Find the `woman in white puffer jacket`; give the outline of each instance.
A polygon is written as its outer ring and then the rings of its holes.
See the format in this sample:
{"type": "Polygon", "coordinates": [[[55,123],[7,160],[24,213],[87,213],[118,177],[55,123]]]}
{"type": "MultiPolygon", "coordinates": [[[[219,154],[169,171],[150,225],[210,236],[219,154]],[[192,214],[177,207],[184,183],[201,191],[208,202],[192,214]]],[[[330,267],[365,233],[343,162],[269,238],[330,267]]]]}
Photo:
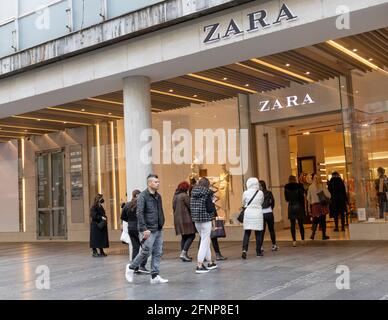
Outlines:
{"type": "Polygon", "coordinates": [[[245,231],[244,233],[242,258],[246,260],[249,243],[249,241],[252,230],[255,231],[256,241],[256,248],[257,256],[263,256],[262,249],[262,233],[264,228],[262,206],[264,199],[264,195],[260,188],[259,182],[257,178],[249,178],[246,183],[247,189],[243,194],[243,200],[242,198],[243,206],[247,209],[245,209],[243,225],[245,231]],[[251,200],[251,202],[248,206],[248,204],[251,200]]]}

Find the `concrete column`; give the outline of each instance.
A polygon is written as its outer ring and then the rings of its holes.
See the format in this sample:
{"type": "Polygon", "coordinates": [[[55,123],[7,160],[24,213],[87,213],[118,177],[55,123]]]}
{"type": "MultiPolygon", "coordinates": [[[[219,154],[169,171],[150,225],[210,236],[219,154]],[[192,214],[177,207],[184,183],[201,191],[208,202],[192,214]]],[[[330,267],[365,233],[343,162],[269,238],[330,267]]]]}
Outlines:
{"type": "Polygon", "coordinates": [[[152,123],[151,107],[150,84],[150,79],[142,76],[134,76],[123,79],[124,112],[125,142],[127,191],[129,200],[134,189],[144,190],[146,187],[146,178],[153,170],[152,164],[147,164],[140,160],[140,156],[141,150],[146,143],[140,141],[141,133],[147,129],[151,129],[152,123]]]}

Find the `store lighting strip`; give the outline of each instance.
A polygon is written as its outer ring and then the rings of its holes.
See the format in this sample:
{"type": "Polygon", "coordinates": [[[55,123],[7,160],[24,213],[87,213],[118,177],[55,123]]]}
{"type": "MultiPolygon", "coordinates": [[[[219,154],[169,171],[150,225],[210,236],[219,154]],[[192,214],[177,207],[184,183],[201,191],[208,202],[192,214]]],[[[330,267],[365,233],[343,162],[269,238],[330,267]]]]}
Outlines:
{"type": "Polygon", "coordinates": [[[97,171],[98,189],[98,193],[100,194],[102,193],[101,174],[101,158],[100,151],[101,153],[100,142],[100,125],[98,124],[96,124],[96,139],[97,165],[97,171]]]}
{"type": "Polygon", "coordinates": [[[10,125],[0,124],[0,127],[13,128],[17,129],[32,130],[41,131],[52,132],[56,132],[59,130],[51,129],[39,128],[33,127],[17,126],[10,125]]]}
{"type": "Polygon", "coordinates": [[[35,135],[39,136],[42,135],[38,133],[24,132],[17,131],[7,130],[3,130],[2,127],[0,130],[0,134],[4,132],[5,133],[11,133],[22,134],[35,135]]]}
{"type": "Polygon", "coordinates": [[[243,87],[235,85],[221,81],[206,77],[195,74],[188,74],[188,76],[209,82],[210,82],[232,88],[247,92],[253,94],[255,94],[259,92],[254,90],[253,90],[243,87]]]}
{"type": "Polygon", "coordinates": [[[21,158],[22,166],[22,206],[23,226],[23,232],[26,232],[26,196],[25,177],[25,140],[23,139],[21,139],[21,158]]]}
{"type": "Polygon", "coordinates": [[[91,112],[74,110],[70,109],[59,108],[53,107],[49,107],[48,110],[60,111],[77,114],[93,115],[94,116],[106,117],[116,119],[123,119],[123,117],[106,114],[96,113],[91,112]]]}
{"type": "Polygon", "coordinates": [[[113,199],[113,203],[114,223],[114,229],[116,230],[118,229],[117,218],[117,202],[116,204],[117,199],[116,194],[117,194],[116,185],[116,173],[115,152],[115,148],[114,129],[114,121],[110,122],[111,138],[111,143],[112,167],[112,171],[113,199]]]}
{"type": "Polygon", "coordinates": [[[374,70],[382,72],[388,75],[388,71],[385,70],[379,67],[373,63],[362,57],[356,53],[351,50],[348,49],[336,42],[332,40],[328,40],[330,41],[326,41],[327,44],[346,54],[351,57],[360,62],[373,69],[374,70]]]}
{"type": "Polygon", "coordinates": [[[87,126],[92,125],[89,123],[85,123],[70,121],[62,120],[58,120],[43,118],[39,118],[23,116],[12,116],[12,118],[23,119],[29,120],[33,120],[45,122],[50,122],[66,124],[72,124],[76,125],[87,126]]]}
{"type": "Polygon", "coordinates": [[[89,99],[85,99],[88,100],[98,102],[106,103],[110,104],[123,106],[124,104],[125,103],[113,101],[101,99],[95,98],[87,98],[89,99]]]}
{"type": "Polygon", "coordinates": [[[310,83],[314,83],[315,81],[309,78],[298,74],[280,67],[274,65],[258,59],[254,59],[249,60],[255,63],[278,71],[294,77],[307,82],[310,83]]]}
{"type": "Polygon", "coordinates": [[[0,131],[0,138],[16,139],[24,138],[24,136],[20,136],[6,135],[2,135],[0,131]]]}
{"type": "Polygon", "coordinates": [[[195,101],[201,103],[206,103],[207,101],[199,99],[193,97],[189,97],[176,94],[172,93],[166,92],[155,90],[154,91],[152,88],[151,93],[154,93],[169,96],[183,99],[191,101],[195,101]]]}

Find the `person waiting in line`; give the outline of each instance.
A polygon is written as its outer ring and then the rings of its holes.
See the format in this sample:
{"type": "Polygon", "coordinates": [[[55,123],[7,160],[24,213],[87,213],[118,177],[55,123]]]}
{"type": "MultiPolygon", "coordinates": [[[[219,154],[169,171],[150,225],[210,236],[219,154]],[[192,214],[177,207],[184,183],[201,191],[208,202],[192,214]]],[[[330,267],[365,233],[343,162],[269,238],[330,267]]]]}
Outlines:
{"type": "Polygon", "coordinates": [[[191,217],[190,208],[190,198],[188,194],[190,187],[188,182],[184,181],[179,184],[175,192],[173,200],[174,225],[177,236],[181,235],[181,250],[180,259],[184,262],[191,262],[192,258],[188,256],[188,252],[195,238],[197,232],[194,224],[191,217]]]}
{"type": "MultiPolygon", "coordinates": [[[[141,193],[140,190],[134,190],[132,193],[132,197],[131,201],[125,204],[122,213],[122,218],[127,219],[127,228],[131,244],[132,242],[132,253],[130,259],[131,262],[136,258],[140,251],[141,245],[139,234],[138,221],[136,213],[137,209],[137,199],[139,194],[141,193]]],[[[151,273],[146,269],[147,259],[141,263],[140,267],[135,270],[135,273],[146,274],[151,273]]]]}
{"type": "Polygon", "coordinates": [[[109,243],[107,223],[107,219],[105,211],[103,205],[104,199],[102,194],[97,194],[94,200],[94,202],[90,210],[90,248],[92,248],[92,257],[105,257],[107,256],[103,249],[105,248],[109,248],[109,243]],[[99,248],[99,253],[97,252],[97,248],[99,248]]]}
{"type": "Polygon", "coordinates": [[[314,240],[318,224],[320,224],[322,232],[322,240],[328,240],[330,237],[326,235],[326,216],[329,212],[328,206],[330,201],[331,195],[327,188],[325,184],[323,184],[321,178],[315,172],[312,176],[312,183],[308,190],[307,199],[309,203],[312,207],[312,213],[313,219],[311,240],[314,240]]]}
{"type": "Polygon", "coordinates": [[[262,246],[263,238],[264,221],[263,214],[262,205],[264,201],[264,193],[260,189],[259,182],[257,178],[249,178],[246,183],[247,189],[243,194],[242,199],[242,203],[245,210],[243,224],[244,231],[242,259],[246,259],[249,243],[250,238],[252,230],[255,231],[256,241],[256,252],[258,257],[263,256],[262,246]]]}
{"type": "Polygon", "coordinates": [[[191,193],[190,206],[191,217],[200,236],[200,245],[197,258],[197,264],[196,273],[206,273],[217,268],[216,263],[212,259],[210,246],[212,225],[212,220],[214,219],[216,210],[213,200],[214,193],[210,188],[210,181],[206,178],[201,178],[196,186],[194,186],[191,193]],[[204,264],[205,258],[209,265],[204,264]]]}
{"type": "Polygon", "coordinates": [[[160,185],[160,181],[157,175],[152,174],[147,177],[147,189],[140,193],[137,199],[137,207],[136,214],[138,221],[139,232],[141,235],[141,239],[142,249],[132,262],[131,264],[127,264],[125,275],[126,279],[129,283],[133,282],[135,272],[152,253],[151,264],[151,284],[163,284],[168,283],[168,280],[163,278],[159,275],[161,258],[163,254],[163,228],[165,221],[161,196],[158,192],[160,185]]]}
{"type": "Polygon", "coordinates": [[[348,199],[346,190],[345,185],[341,177],[338,172],[333,172],[332,177],[329,182],[328,189],[331,195],[331,211],[332,211],[335,224],[335,228],[334,231],[337,232],[339,231],[339,216],[341,219],[341,223],[342,231],[345,231],[345,215],[347,211],[348,199]]]}
{"type": "Polygon", "coordinates": [[[295,176],[291,175],[288,182],[285,186],[284,191],[285,199],[288,203],[288,219],[290,220],[291,228],[291,232],[294,248],[297,244],[296,239],[296,222],[298,222],[299,230],[301,238],[304,244],[305,236],[305,232],[304,225],[306,213],[305,212],[305,194],[303,184],[297,182],[297,178],[295,176]]]}
{"type": "Polygon", "coordinates": [[[385,174],[385,169],[381,167],[380,166],[377,170],[378,174],[378,178],[375,181],[375,189],[377,194],[377,198],[379,207],[379,215],[380,219],[383,219],[384,217],[385,212],[388,212],[388,179],[386,175],[385,174]]]}
{"type": "Polygon", "coordinates": [[[261,180],[259,181],[260,187],[264,195],[264,200],[262,205],[263,213],[263,227],[264,225],[263,234],[263,243],[266,230],[266,226],[268,225],[269,230],[272,243],[272,251],[276,251],[280,250],[276,242],[276,236],[274,224],[275,224],[273,210],[275,206],[275,201],[272,192],[268,190],[265,181],[261,180]]]}

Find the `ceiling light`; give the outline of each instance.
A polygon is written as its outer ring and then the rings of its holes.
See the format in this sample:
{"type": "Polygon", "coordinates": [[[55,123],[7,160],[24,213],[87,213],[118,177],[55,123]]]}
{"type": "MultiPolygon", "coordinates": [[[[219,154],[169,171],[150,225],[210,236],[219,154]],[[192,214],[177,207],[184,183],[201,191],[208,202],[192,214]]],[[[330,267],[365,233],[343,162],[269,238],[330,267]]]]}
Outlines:
{"type": "Polygon", "coordinates": [[[41,121],[41,119],[37,119],[37,121],[41,121]]]}
{"type": "MultiPolygon", "coordinates": [[[[191,101],[195,101],[201,103],[206,103],[207,101],[190,97],[185,96],[181,95],[175,94],[170,93],[156,90],[152,89],[151,92],[152,93],[154,93],[164,95],[175,97],[191,101]]],[[[163,111],[162,109],[161,111],[163,111]]]]}
{"type": "Polygon", "coordinates": [[[172,89],[170,89],[169,92],[172,93],[175,91],[172,89]]]}
{"type": "MultiPolygon", "coordinates": [[[[22,116],[12,116],[12,118],[23,119],[30,120],[34,120],[48,122],[60,123],[64,123],[63,120],[47,119],[48,118],[42,119],[38,119],[34,117],[22,116]]],[[[65,123],[71,124],[84,126],[88,126],[92,124],[88,123],[84,123],[78,122],[68,121],[65,123]]],[[[36,129],[39,130],[41,129],[36,129]]],[[[54,130],[57,131],[59,130],[54,130]]]]}
{"type": "Polygon", "coordinates": [[[194,98],[198,97],[198,95],[194,94],[196,95],[193,95],[194,98]]]}
{"type": "Polygon", "coordinates": [[[381,72],[388,75],[388,71],[385,70],[372,63],[366,59],[357,54],[341,45],[336,42],[332,40],[330,40],[326,42],[326,43],[340,51],[350,56],[356,60],[366,65],[374,70],[381,72]]]}
{"type": "Polygon", "coordinates": [[[245,87],[249,87],[250,85],[249,84],[245,84],[245,87]]]}
{"type": "Polygon", "coordinates": [[[309,75],[311,73],[308,71],[304,74],[309,75]]]}
{"type": "Polygon", "coordinates": [[[108,113],[108,115],[112,115],[112,113],[108,113]]]}
{"type": "Polygon", "coordinates": [[[82,112],[85,112],[85,109],[81,109],[82,112]]]}
{"type": "Polygon", "coordinates": [[[288,63],[287,62],[286,67],[290,67],[290,64],[288,63]]]}
{"type": "Polygon", "coordinates": [[[258,92],[254,90],[248,89],[244,87],[239,86],[224,82],[220,81],[210,78],[202,76],[195,74],[188,74],[188,76],[202,80],[222,85],[228,87],[251,93],[253,94],[258,93],[258,92]]]}
{"type": "Polygon", "coordinates": [[[255,62],[255,63],[281,72],[292,76],[296,78],[300,79],[309,83],[314,83],[314,80],[311,79],[307,77],[303,76],[280,67],[274,65],[264,61],[257,59],[252,59],[249,61],[255,62]]]}
{"type": "Polygon", "coordinates": [[[33,127],[19,126],[9,125],[1,124],[3,128],[4,127],[9,128],[22,129],[26,129],[40,131],[54,132],[59,131],[54,129],[39,128],[33,127]]]}
{"type": "Polygon", "coordinates": [[[304,132],[303,135],[310,135],[310,132],[304,132]]]}
{"type": "Polygon", "coordinates": [[[224,82],[225,81],[229,79],[226,77],[223,78],[224,82]]]}
{"type": "Polygon", "coordinates": [[[108,100],[93,98],[88,98],[87,100],[99,102],[111,104],[124,106],[122,105],[125,105],[121,102],[112,101],[108,100]]]}
{"type": "Polygon", "coordinates": [[[357,52],[359,50],[355,48],[354,50],[353,48],[353,52],[357,52]]]}
{"type": "Polygon", "coordinates": [[[373,58],[369,58],[369,61],[373,61],[373,58]]]}
{"type": "Polygon", "coordinates": [[[83,114],[102,117],[107,117],[119,119],[123,119],[123,117],[115,116],[111,116],[112,113],[109,113],[109,115],[98,113],[89,112],[85,112],[85,109],[80,110],[83,112],[81,112],[76,110],[61,108],[54,107],[50,107],[46,109],[50,110],[59,111],[73,113],[78,114],[82,113],[83,114]]]}

